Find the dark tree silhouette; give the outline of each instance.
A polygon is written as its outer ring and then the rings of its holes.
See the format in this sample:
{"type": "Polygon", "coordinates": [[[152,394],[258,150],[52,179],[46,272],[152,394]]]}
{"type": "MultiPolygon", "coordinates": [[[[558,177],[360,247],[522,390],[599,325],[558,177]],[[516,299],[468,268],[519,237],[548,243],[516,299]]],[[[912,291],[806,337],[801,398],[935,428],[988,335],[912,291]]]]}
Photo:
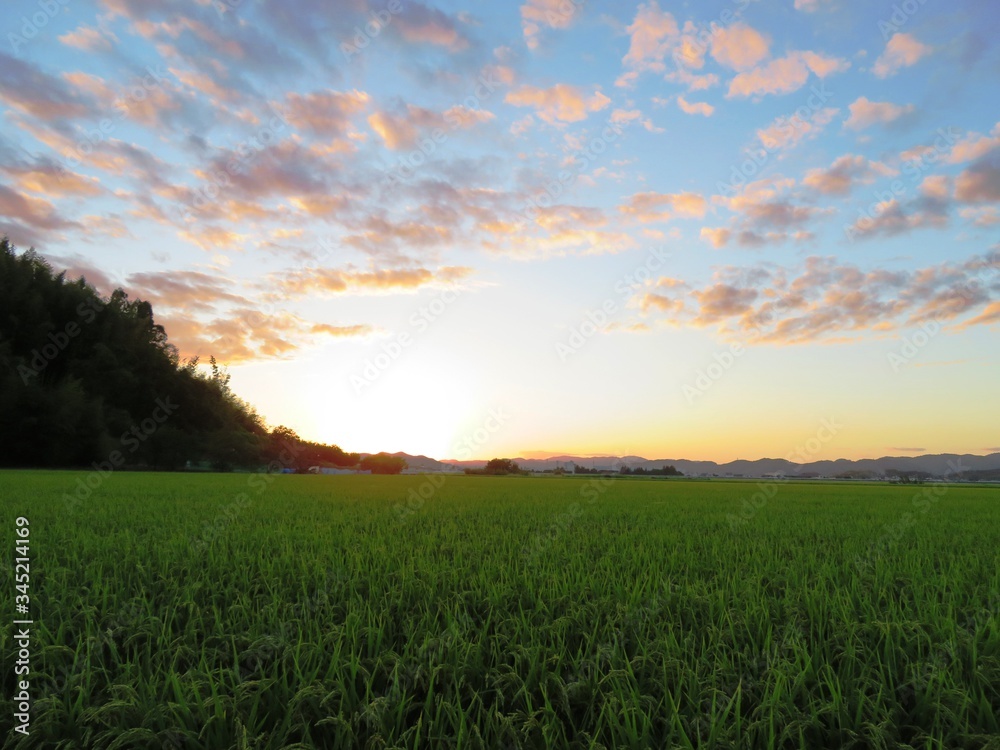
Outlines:
{"type": "Polygon", "coordinates": [[[347,454],[337,447],[301,441],[293,431],[281,427],[269,432],[257,412],[230,390],[230,375],[212,357],[209,372],[200,371],[197,358],[182,363],[148,302],[131,298],[119,288],[105,300],[83,279],[67,281],[64,273],[57,274],[34,249],[19,255],[5,237],[0,242],[0,465],[44,467],[130,466],[172,470],[196,465],[222,469],[276,465],[304,470],[310,465],[356,466],[358,454],[347,454]]]}
{"type": "Polygon", "coordinates": [[[501,458],[494,458],[487,462],[483,473],[496,475],[511,474],[515,474],[520,473],[520,469],[517,463],[511,459],[501,458]]]}
{"type": "Polygon", "coordinates": [[[407,463],[404,458],[385,453],[380,453],[367,456],[361,459],[360,464],[361,470],[369,470],[374,474],[399,474],[403,469],[407,468],[407,463]]]}

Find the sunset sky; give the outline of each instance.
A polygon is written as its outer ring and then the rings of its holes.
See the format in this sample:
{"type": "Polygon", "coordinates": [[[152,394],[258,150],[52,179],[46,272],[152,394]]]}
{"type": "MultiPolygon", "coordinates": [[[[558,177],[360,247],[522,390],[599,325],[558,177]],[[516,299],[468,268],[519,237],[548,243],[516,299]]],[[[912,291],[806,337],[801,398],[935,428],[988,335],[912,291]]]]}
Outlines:
{"type": "Polygon", "coordinates": [[[177,0],[15,0],[0,28],[0,233],[108,291],[117,286],[150,301],[182,357],[214,355],[231,369],[233,388],[274,424],[355,451],[400,450],[443,458],[604,454],[719,460],[786,456],[810,442],[809,459],[1000,451],[1000,47],[1000,9],[995,0],[774,0],[643,4],[561,0],[426,4],[404,0],[177,0]]]}

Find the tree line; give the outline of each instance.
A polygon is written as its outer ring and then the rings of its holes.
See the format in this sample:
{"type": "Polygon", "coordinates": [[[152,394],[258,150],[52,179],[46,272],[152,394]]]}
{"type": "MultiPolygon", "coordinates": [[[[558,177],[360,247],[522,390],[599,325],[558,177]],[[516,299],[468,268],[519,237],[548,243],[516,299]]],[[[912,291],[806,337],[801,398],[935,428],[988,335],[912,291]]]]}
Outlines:
{"type": "Polygon", "coordinates": [[[365,457],[343,451],[340,447],[307,441],[285,426],[269,428],[255,409],[231,391],[229,374],[212,358],[204,368],[196,357],[182,361],[147,301],[132,299],[120,288],[104,299],[85,279],[67,280],[65,272],[57,273],[35,249],[19,254],[6,237],[0,240],[0,467],[76,468],[111,461],[116,466],[165,470],[204,468],[219,470],[273,466],[302,472],[313,466],[366,468],[376,473],[399,473],[406,461],[386,454],[365,457]]]}

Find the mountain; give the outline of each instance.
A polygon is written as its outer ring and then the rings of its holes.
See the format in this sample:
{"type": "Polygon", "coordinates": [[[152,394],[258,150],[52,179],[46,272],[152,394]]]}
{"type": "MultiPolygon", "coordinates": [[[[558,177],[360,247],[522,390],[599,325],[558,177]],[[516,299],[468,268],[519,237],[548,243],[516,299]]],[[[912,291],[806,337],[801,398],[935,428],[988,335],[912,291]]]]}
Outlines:
{"type": "MultiPolygon", "coordinates": [[[[404,458],[407,463],[407,470],[412,471],[435,473],[442,472],[460,472],[464,468],[448,463],[442,462],[424,455],[411,455],[404,452],[396,452],[389,455],[404,458]]],[[[359,454],[362,458],[373,454],[365,453],[359,454]]],[[[480,464],[485,465],[484,461],[480,464]]]]}
{"type": "MultiPolygon", "coordinates": [[[[983,456],[970,454],[944,454],[913,456],[887,456],[875,459],[850,460],[846,459],[816,461],[798,464],[785,459],[767,458],[752,460],[738,460],[721,464],[715,462],[680,459],[660,459],[652,460],[636,456],[616,457],[612,456],[586,457],[563,455],[540,459],[515,458],[521,468],[533,471],[552,470],[558,468],[570,469],[574,463],[587,468],[614,469],[623,464],[631,468],[641,467],[647,469],[671,465],[687,476],[738,476],[754,478],[774,475],[812,477],[854,476],[858,478],[895,476],[901,473],[935,477],[958,476],[971,471],[970,478],[982,478],[1000,470],[1000,452],[983,456]]],[[[435,463],[458,468],[482,468],[486,461],[459,461],[446,459],[435,463]]]]}

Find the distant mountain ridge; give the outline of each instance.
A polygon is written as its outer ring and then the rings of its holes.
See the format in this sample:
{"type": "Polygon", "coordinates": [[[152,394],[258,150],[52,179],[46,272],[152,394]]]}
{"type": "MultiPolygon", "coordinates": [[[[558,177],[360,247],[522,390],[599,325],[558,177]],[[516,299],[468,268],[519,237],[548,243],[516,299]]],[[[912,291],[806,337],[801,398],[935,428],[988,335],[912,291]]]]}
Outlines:
{"type": "MultiPolygon", "coordinates": [[[[682,459],[658,459],[652,460],[637,456],[617,456],[586,457],[563,455],[540,459],[514,458],[521,468],[532,471],[554,470],[558,468],[571,469],[573,464],[592,469],[613,469],[624,464],[628,467],[650,469],[670,465],[688,476],[738,476],[754,478],[777,475],[790,476],[821,476],[830,477],[854,474],[876,477],[891,476],[896,473],[925,474],[932,477],[955,476],[964,472],[991,473],[1000,471],[1000,452],[985,455],[965,454],[939,454],[915,456],[885,456],[880,458],[855,460],[843,459],[796,463],[784,459],[766,458],[754,460],[739,460],[723,463],[682,459]]],[[[462,461],[448,459],[436,460],[425,456],[411,457],[403,453],[397,453],[407,459],[411,468],[419,468],[426,471],[452,471],[485,466],[486,460],[462,461]]]]}

